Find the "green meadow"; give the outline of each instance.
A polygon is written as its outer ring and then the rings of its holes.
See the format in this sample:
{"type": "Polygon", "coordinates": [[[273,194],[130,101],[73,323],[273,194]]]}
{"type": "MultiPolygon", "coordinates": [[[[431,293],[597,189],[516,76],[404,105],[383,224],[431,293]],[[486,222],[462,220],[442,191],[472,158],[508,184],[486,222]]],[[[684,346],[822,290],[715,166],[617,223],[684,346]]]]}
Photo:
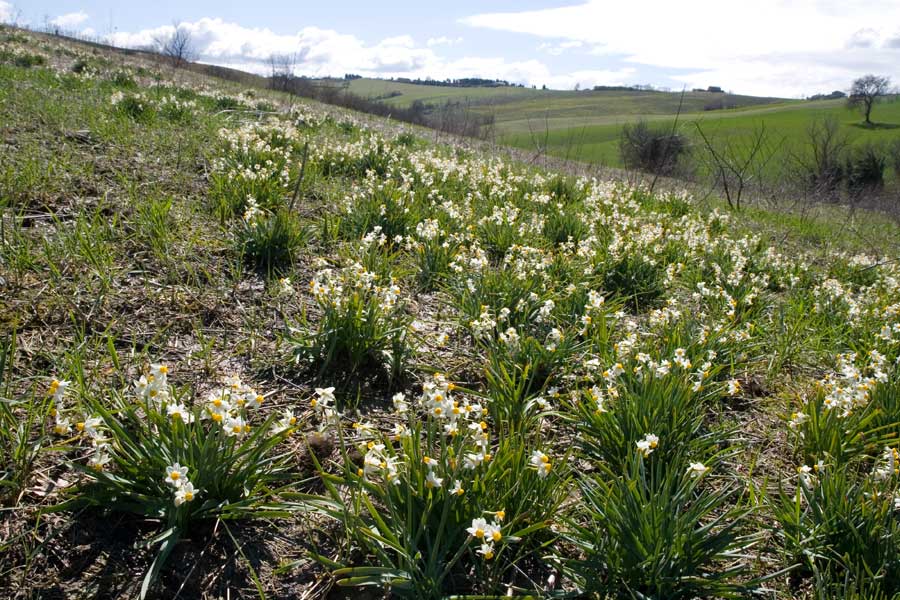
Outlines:
{"type": "Polygon", "coordinates": [[[714,141],[745,142],[761,127],[766,127],[769,145],[776,147],[773,165],[789,165],[792,156],[807,152],[809,126],[820,118],[834,118],[840,125],[839,131],[853,144],[884,143],[900,138],[900,102],[891,96],[878,103],[873,112],[874,128],[863,127],[860,112],[847,108],[845,100],[825,100],[809,101],[702,92],[671,92],[624,90],[569,91],[506,87],[459,88],[401,83],[387,80],[360,79],[349,82],[349,92],[404,108],[417,101],[436,107],[447,102],[467,104],[474,113],[494,117],[496,139],[501,143],[534,152],[543,151],[553,156],[620,168],[619,139],[623,126],[643,119],[671,127],[675,114],[679,115],[678,129],[698,144],[697,125],[714,141]],[[720,102],[729,108],[705,111],[708,105],[720,102]]]}

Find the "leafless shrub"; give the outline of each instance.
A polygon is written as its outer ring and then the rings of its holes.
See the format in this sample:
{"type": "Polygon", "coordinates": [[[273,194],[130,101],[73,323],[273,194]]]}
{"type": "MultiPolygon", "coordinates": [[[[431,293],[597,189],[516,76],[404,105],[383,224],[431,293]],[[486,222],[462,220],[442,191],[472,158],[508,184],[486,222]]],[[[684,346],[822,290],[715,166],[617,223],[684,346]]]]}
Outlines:
{"type": "Polygon", "coordinates": [[[795,173],[795,178],[801,187],[827,200],[836,200],[839,196],[841,185],[845,179],[845,166],[849,144],[847,137],[839,131],[839,123],[833,116],[813,120],[807,129],[806,140],[807,151],[798,153],[791,152],[792,166],[795,173]]]}
{"type": "Polygon", "coordinates": [[[651,126],[645,121],[641,120],[634,124],[627,124],[623,127],[620,137],[619,144],[620,154],[625,168],[640,170],[660,176],[672,176],[677,174],[682,160],[689,150],[688,141],[684,135],[676,131],[651,126]]]}
{"type": "Polygon", "coordinates": [[[282,91],[289,91],[294,78],[294,73],[298,60],[298,56],[294,53],[287,53],[283,54],[272,54],[267,61],[270,68],[270,74],[269,85],[271,89],[282,91]]]}
{"type": "Polygon", "coordinates": [[[173,22],[173,29],[172,33],[166,36],[161,36],[154,39],[156,50],[176,67],[180,67],[189,62],[195,61],[199,54],[191,32],[184,24],[177,22],[173,22]]]}
{"type": "Polygon", "coordinates": [[[774,155],[777,146],[770,143],[769,135],[763,122],[749,139],[731,139],[715,142],[708,137],[698,121],[694,124],[706,150],[705,157],[715,185],[722,189],[729,207],[735,210],[741,210],[743,196],[748,187],[762,181],[765,169],[774,155]]]}

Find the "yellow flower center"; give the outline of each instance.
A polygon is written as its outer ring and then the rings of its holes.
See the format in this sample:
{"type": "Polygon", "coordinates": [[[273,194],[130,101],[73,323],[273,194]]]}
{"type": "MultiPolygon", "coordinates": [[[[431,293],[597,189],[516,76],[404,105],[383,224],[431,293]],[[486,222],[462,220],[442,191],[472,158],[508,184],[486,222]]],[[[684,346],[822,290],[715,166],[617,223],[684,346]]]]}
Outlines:
{"type": "Polygon", "coordinates": [[[185,496],[184,496],[186,501],[192,501],[194,496],[195,495],[191,492],[185,492],[185,496]]]}
{"type": "Polygon", "coordinates": [[[502,535],[500,531],[495,531],[492,533],[492,537],[493,541],[498,542],[502,539],[502,535]]]}
{"type": "Polygon", "coordinates": [[[170,478],[173,480],[178,480],[180,477],[180,473],[177,471],[173,471],[172,473],[171,471],[170,478]]]}
{"type": "Polygon", "coordinates": [[[474,534],[475,537],[480,539],[484,537],[484,530],[480,528],[477,528],[474,534]]]}

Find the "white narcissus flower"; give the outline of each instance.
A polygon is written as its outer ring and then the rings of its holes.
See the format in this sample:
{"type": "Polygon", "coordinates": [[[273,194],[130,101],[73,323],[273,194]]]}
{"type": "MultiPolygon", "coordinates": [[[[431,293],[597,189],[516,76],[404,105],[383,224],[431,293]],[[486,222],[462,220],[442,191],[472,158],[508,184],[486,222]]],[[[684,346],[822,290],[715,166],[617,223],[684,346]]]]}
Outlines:
{"type": "Polygon", "coordinates": [[[173,403],[168,404],[166,407],[167,416],[171,418],[180,420],[184,423],[192,423],[194,419],[193,414],[185,407],[183,403],[173,403]]]}
{"type": "Polygon", "coordinates": [[[67,388],[72,382],[65,380],[52,379],[48,392],[53,397],[56,402],[61,402],[67,388]]]}
{"type": "Polygon", "coordinates": [[[232,406],[229,400],[229,394],[224,390],[219,390],[212,392],[209,396],[206,409],[210,417],[217,422],[222,422],[231,410],[232,406]]]}
{"type": "Polygon", "coordinates": [[[57,414],[53,430],[58,435],[65,435],[71,431],[71,424],[68,418],[62,417],[61,415],[57,414]]]}
{"type": "Polygon", "coordinates": [[[442,487],[443,479],[436,476],[433,471],[429,471],[429,472],[426,478],[426,487],[430,489],[434,488],[434,489],[442,487]]]}
{"type": "Polygon", "coordinates": [[[484,539],[487,534],[489,527],[486,519],[479,517],[473,519],[471,525],[466,531],[473,537],[479,539],[484,539]]]}
{"type": "Polygon", "coordinates": [[[277,434],[288,430],[297,424],[297,418],[290,409],[285,409],[282,414],[281,418],[273,424],[273,434],[277,434]]]}
{"type": "Polygon", "coordinates": [[[77,423],[76,427],[79,431],[83,432],[92,438],[100,437],[99,427],[103,425],[102,419],[98,417],[91,417],[82,422],[77,423]]]}
{"type": "Polygon", "coordinates": [[[392,398],[394,408],[397,413],[405,413],[408,409],[408,404],[406,401],[405,395],[401,392],[395,394],[392,398]]]}
{"type": "Polygon", "coordinates": [[[500,542],[503,538],[500,525],[494,522],[487,525],[485,531],[485,538],[492,540],[494,542],[500,542]]]}
{"type": "Polygon", "coordinates": [[[90,458],[88,462],[88,466],[93,469],[98,471],[102,471],[106,464],[110,463],[110,456],[102,449],[98,449],[90,458]]]}
{"type": "Polygon", "coordinates": [[[552,469],[552,465],[549,456],[538,450],[535,450],[532,454],[530,461],[531,465],[537,468],[539,477],[546,477],[552,469]]]}
{"type": "Polygon", "coordinates": [[[189,502],[194,499],[195,495],[199,494],[199,490],[195,490],[193,483],[187,481],[179,488],[177,490],[175,494],[174,501],[175,505],[179,506],[185,502],[189,502]]]}
{"type": "Polygon", "coordinates": [[[691,462],[688,468],[688,472],[692,478],[696,478],[700,477],[711,469],[699,462],[691,462]]]}
{"type": "Polygon", "coordinates": [[[485,459],[485,454],[480,452],[478,453],[466,453],[464,457],[464,461],[463,466],[467,469],[474,469],[480,465],[485,459]]]}
{"type": "Polygon", "coordinates": [[[646,434],[644,439],[637,441],[636,443],[638,450],[644,457],[648,457],[658,446],[659,438],[653,434],[646,434]]]}
{"type": "Polygon", "coordinates": [[[242,417],[238,416],[239,417],[230,417],[225,420],[224,427],[225,432],[229,437],[238,436],[248,431],[249,431],[249,426],[242,417]]]}
{"type": "Polygon", "coordinates": [[[488,543],[482,543],[476,552],[484,556],[485,560],[491,560],[494,556],[493,545],[488,543]]]}
{"type": "Polygon", "coordinates": [[[310,403],[313,408],[317,410],[322,410],[329,407],[329,405],[335,401],[334,391],[335,387],[330,387],[326,388],[316,388],[315,391],[317,398],[313,398],[310,403]]]}
{"type": "Polygon", "coordinates": [[[167,467],[166,468],[166,473],[165,482],[177,488],[182,486],[187,480],[188,467],[182,466],[177,462],[172,465],[167,467]]]}
{"type": "Polygon", "coordinates": [[[150,365],[150,374],[153,378],[152,380],[157,382],[162,386],[166,380],[167,376],[169,372],[169,368],[163,364],[159,364],[155,363],[150,365]]]}

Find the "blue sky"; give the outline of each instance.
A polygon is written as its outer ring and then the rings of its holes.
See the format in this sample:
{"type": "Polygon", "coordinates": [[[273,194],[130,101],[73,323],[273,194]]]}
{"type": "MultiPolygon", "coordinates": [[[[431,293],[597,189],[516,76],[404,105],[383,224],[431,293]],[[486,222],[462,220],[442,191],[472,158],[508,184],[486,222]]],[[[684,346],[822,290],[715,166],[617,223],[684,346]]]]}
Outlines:
{"type": "Polygon", "coordinates": [[[668,0],[522,0],[435,2],[424,1],[372,2],[347,1],[317,2],[258,1],[241,3],[159,0],[147,3],[102,1],[0,0],[0,20],[25,22],[38,27],[51,23],[127,46],[141,46],[171,32],[173,21],[180,21],[194,36],[202,61],[264,73],[266,58],[274,53],[295,53],[302,57],[296,72],[313,76],[342,75],[347,72],[383,77],[487,77],[561,89],[581,86],[646,83],[673,88],[718,85],[739,93],[793,97],[847,88],[854,77],[870,72],[889,76],[900,83],[900,0],[668,0]]]}

